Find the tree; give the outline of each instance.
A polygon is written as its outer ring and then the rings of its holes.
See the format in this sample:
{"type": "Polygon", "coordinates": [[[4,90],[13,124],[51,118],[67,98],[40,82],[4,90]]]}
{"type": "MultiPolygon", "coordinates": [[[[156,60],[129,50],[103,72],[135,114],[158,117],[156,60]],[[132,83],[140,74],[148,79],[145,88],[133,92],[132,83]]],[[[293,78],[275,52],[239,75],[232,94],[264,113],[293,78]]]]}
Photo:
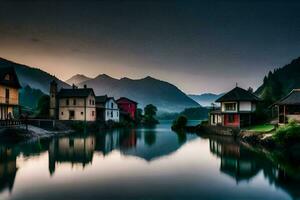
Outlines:
{"type": "Polygon", "coordinates": [[[145,105],[144,112],[144,118],[143,120],[145,124],[157,124],[158,122],[158,120],[156,118],[157,109],[154,105],[150,104],[149,103],[146,107],[145,105]]]}
{"type": "Polygon", "coordinates": [[[49,117],[50,101],[50,97],[47,95],[43,95],[43,96],[39,98],[36,110],[36,117],[45,118],[49,117]]]}

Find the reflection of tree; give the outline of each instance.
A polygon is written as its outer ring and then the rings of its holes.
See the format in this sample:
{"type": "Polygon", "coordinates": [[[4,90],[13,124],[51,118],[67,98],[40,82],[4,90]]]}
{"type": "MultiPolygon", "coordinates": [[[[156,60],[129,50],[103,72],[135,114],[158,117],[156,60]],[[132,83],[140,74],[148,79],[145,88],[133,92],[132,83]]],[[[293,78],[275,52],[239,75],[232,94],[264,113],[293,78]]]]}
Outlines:
{"type": "Polygon", "coordinates": [[[73,165],[76,164],[80,164],[84,167],[86,166],[85,165],[91,162],[93,157],[93,153],[95,149],[95,138],[91,136],[89,137],[66,137],[55,139],[52,141],[49,147],[49,168],[50,174],[53,174],[57,163],[61,163],[65,162],[70,163],[73,165]]]}
{"type": "Polygon", "coordinates": [[[264,176],[269,180],[270,184],[274,184],[289,193],[295,199],[300,197],[300,170],[296,171],[293,171],[282,168],[283,167],[280,163],[280,159],[276,158],[275,154],[269,155],[271,157],[267,157],[263,154],[255,151],[250,150],[242,145],[238,142],[231,139],[226,138],[222,137],[214,137],[214,136],[209,139],[210,145],[210,151],[215,155],[221,159],[220,171],[228,175],[233,178],[238,182],[244,180],[248,180],[257,175],[259,171],[263,171],[264,176]]]}
{"type": "Polygon", "coordinates": [[[156,139],[156,133],[153,131],[145,131],[144,136],[144,140],[147,145],[152,146],[154,143],[155,145],[156,139]]]}
{"type": "Polygon", "coordinates": [[[0,147],[0,192],[8,187],[9,191],[12,191],[14,183],[17,170],[16,160],[16,156],[12,149],[1,146],[0,147]]]}
{"type": "Polygon", "coordinates": [[[179,132],[175,132],[177,136],[178,142],[180,145],[186,142],[187,139],[186,134],[184,131],[177,131],[179,132]]]}

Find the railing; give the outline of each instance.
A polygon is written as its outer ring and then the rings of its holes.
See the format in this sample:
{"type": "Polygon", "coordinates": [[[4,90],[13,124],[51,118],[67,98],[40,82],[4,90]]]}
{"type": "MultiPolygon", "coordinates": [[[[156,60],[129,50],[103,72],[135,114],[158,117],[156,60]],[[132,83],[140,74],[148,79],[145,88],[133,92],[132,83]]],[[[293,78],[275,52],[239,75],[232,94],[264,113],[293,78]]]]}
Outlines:
{"type": "Polygon", "coordinates": [[[18,98],[12,98],[0,97],[0,104],[5,104],[14,105],[18,105],[18,98]]]}
{"type": "Polygon", "coordinates": [[[11,127],[20,125],[24,123],[24,121],[20,120],[0,120],[0,127],[11,127]]]}

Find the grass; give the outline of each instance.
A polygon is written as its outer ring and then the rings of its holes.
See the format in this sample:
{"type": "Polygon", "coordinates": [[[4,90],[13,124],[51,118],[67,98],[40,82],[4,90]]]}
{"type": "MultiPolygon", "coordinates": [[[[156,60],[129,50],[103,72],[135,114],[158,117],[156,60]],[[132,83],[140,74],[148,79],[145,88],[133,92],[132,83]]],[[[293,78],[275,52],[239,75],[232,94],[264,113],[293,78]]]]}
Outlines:
{"type": "Polygon", "coordinates": [[[263,125],[259,125],[251,126],[247,128],[246,129],[246,130],[258,132],[268,132],[272,131],[275,127],[274,125],[270,124],[261,124],[263,125]]]}

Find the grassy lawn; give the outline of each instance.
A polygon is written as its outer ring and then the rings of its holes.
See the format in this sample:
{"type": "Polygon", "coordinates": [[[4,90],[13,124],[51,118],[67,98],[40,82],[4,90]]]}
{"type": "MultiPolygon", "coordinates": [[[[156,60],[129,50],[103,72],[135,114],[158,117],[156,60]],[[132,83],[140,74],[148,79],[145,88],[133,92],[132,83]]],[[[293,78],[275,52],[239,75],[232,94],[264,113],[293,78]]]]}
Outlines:
{"type": "Polygon", "coordinates": [[[258,132],[268,132],[274,129],[275,127],[274,125],[270,124],[265,124],[261,125],[258,125],[247,127],[246,130],[258,132]]]}

